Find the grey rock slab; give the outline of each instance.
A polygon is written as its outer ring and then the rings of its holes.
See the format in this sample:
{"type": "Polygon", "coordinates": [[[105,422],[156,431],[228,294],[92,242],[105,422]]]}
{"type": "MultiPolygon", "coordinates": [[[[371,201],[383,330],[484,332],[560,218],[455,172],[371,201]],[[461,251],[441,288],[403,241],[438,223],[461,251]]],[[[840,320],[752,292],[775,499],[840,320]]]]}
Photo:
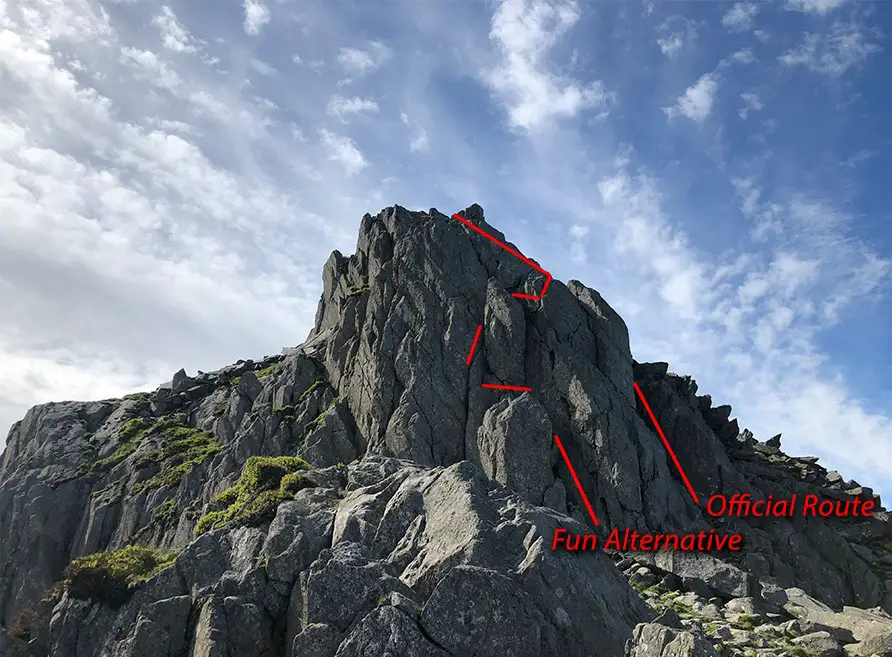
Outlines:
{"type": "Polygon", "coordinates": [[[291,646],[289,657],[333,657],[341,643],[344,635],[328,624],[316,623],[307,626],[299,635],[295,636],[291,646]]]}
{"type": "Polygon", "coordinates": [[[533,657],[541,654],[541,625],[543,620],[530,601],[511,579],[490,570],[469,566],[455,566],[438,584],[424,606],[420,621],[429,638],[452,654],[481,655],[511,655],[515,657],[533,657]]]}
{"type": "Polygon", "coordinates": [[[511,296],[495,278],[490,278],[487,282],[484,312],[484,327],[479,346],[481,348],[490,372],[497,382],[509,385],[524,385],[524,358],[526,337],[524,313],[519,301],[511,296]]]}
{"type": "Polygon", "coordinates": [[[222,599],[217,597],[210,597],[205,600],[200,609],[196,626],[194,632],[193,644],[190,653],[191,657],[229,657],[227,641],[228,637],[225,612],[222,599]]]}
{"type": "Polygon", "coordinates": [[[715,593],[726,598],[741,598],[749,595],[754,583],[752,576],[733,565],[722,561],[706,553],[673,552],[660,552],[655,555],[655,565],[665,571],[673,573],[683,578],[688,577],[701,580],[715,593]]]}
{"type": "Polygon", "coordinates": [[[348,636],[335,653],[335,657],[449,657],[448,653],[432,643],[423,635],[416,622],[394,607],[384,606],[374,610],[364,617],[350,632],[348,636]]]}
{"type": "Polygon", "coordinates": [[[541,504],[546,490],[553,481],[550,463],[551,446],[553,441],[552,425],[545,410],[532,394],[525,392],[515,399],[504,399],[485,412],[482,425],[478,431],[477,445],[483,470],[488,476],[515,491],[532,504],[541,504]]]}
{"type": "Polygon", "coordinates": [[[329,550],[324,550],[308,571],[303,572],[300,580],[302,607],[300,616],[306,624],[323,622],[331,625],[340,631],[347,631],[356,620],[375,607],[379,599],[396,591],[412,598],[412,590],[398,579],[388,574],[383,563],[371,560],[365,547],[357,543],[339,543],[329,550]]]}
{"type": "Polygon", "coordinates": [[[708,640],[698,637],[690,632],[667,627],[663,625],[648,623],[638,625],[635,629],[626,652],[627,657],[720,657],[715,649],[708,640]]]}
{"type": "Polygon", "coordinates": [[[840,644],[830,633],[821,631],[807,634],[795,638],[791,641],[793,643],[816,657],[840,657],[843,653],[840,644]]]}
{"type": "Polygon", "coordinates": [[[322,550],[331,546],[331,540],[335,506],[339,500],[334,491],[321,492],[314,496],[315,489],[306,489],[298,494],[299,499],[279,505],[276,515],[270,525],[261,553],[266,559],[266,572],[270,578],[285,583],[290,590],[298,573],[310,566],[322,550]]]}

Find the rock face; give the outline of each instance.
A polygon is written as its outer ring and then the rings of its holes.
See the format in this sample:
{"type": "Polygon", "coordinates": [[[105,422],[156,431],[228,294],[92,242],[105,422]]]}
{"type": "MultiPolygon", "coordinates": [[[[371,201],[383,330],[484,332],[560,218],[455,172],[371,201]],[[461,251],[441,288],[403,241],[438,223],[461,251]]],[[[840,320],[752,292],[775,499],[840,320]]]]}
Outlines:
{"type": "MultiPolygon", "coordinates": [[[[323,292],[313,329],[304,344],[259,362],[246,361],[192,378],[182,369],[154,392],[91,403],[60,402],[34,408],[11,430],[0,467],[0,654],[76,657],[199,656],[505,655],[646,656],[741,654],[892,655],[892,531],[884,510],[870,518],[750,521],[713,519],[689,498],[632,386],[642,389],[702,501],[717,493],[780,497],[813,493],[832,499],[875,499],[871,490],[825,470],[810,457],[792,458],[781,453],[779,437],[761,444],[687,378],[670,374],[666,363],[634,363],[624,323],[597,292],[577,282],[550,281],[546,295],[536,300],[546,281],[542,274],[450,216],[391,208],[363,219],[354,256],[333,253],[323,269],[323,292]],[[746,537],[742,553],[620,553],[551,551],[551,539],[558,526],[580,536],[619,527],[642,531],[738,531],[746,537]],[[558,435],[600,522],[595,529],[553,436],[558,435]],[[483,386],[527,386],[527,393],[483,386]],[[478,325],[481,337],[467,363],[478,325]]],[[[505,242],[474,205],[461,214],[467,222],[505,242]]]]}

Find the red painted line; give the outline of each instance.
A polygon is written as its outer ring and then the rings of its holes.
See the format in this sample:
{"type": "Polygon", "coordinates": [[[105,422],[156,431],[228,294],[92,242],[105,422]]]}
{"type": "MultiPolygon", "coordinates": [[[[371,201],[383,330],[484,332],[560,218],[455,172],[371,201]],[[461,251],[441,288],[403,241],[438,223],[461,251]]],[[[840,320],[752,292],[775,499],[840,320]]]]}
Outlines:
{"type": "Polygon", "coordinates": [[[599,525],[597,518],[585,492],[572,465],[568,456],[558,436],[554,434],[554,439],[560,451],[585,505],[595,526],[599,525]]]}
{"type": "Polygon", "coordinates": [[[470,366],[472,359],[473,355],[479,339],[483,327],[481,323],[477,329],[471,348],[466,361],[466,365],[470,366]]]}
{"type": "Polygon", "coordinates": [[[671,458],[680,474],[687,488],[695,503],[699,504],[699,500],[674,451],[668,441],[662,429],[641,390],[637,382],[633,382],[634,389],[642,402],[660,437],[671,458]]]}
{"type": "Polygon", "coordinates": [[[544,295],[552,278],[551,274],[535,263],[517,251],[476,226],[466,219],[455,213],[452,217],[459,221],[476,232],[482,235],[524,262],[542,274],[546,276],[546,280],[542,290],[539,295],[529,295],[521,293],[512,293],[513,297],[532,300],[540,300],[544,295]]]}
{"type": "Polygon", "coordinates": [[[516,391],[525,391],[529,392],[533,389],[529,387],[492,384],[485,384],[485,383],[481,385],[483,388],[492,389],[498,389],[516,391]]]}

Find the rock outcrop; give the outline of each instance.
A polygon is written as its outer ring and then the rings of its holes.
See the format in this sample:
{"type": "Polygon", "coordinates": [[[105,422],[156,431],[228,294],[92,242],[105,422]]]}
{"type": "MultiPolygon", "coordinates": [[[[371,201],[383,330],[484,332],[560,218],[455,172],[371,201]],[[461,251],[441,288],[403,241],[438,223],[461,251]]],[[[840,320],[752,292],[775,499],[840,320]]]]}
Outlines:
{"type": "MultiPolygon", "coordinates": [[[[668,364],[633,362],[626,325],[597,292],[577,282],[550,281],[547,295],[535,300],[546,281],[541,273],[449,216],[394,207],[363,218],[355,255],[333,253],[323,269],[323,292],[313,329],[302,344],[259,362],[247,361],[193,377],[181,370],[154,392],[91,403],[60,402],[34,408],[11,430],[0,469],[0,653],[73,657],[269,655],[323,657],[361,655],[766,655],[892,655],[892,528],[873,491],[819,466],[814,458],[783,455],[779,435],[764,443],[739,428],[729,406],[714,406],[690,378],[668,373],[668,364]],[[632,385],[641,388],[703,502],[716,493],[873,500],[879,510],[869,518],[714,519],[690,499],[632,385]],[[634,554],[552,551],[551,538],[557,528],[602,537],[611,527],[655,532],[734,531],[746,537],[742,552],[634,554]],[[601,524],[595,528],[553,436],[558,435],[601,524]],[[527,392],[487,388],[483,384],[528,387],[527,392]],[[468,365],[469,350],[480,324],[480,338],[468,365]]],[[[473,205],[461,217],[504,242],[473,205]]]]}

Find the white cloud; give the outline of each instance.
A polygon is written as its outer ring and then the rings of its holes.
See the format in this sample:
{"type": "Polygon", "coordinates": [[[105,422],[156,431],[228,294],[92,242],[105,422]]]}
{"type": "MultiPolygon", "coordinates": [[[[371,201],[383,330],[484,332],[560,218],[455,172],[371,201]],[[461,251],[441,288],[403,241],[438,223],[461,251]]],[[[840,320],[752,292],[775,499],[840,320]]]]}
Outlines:
{"type": "Polygon", "coordinates": [[[243,26],[246,33],[250,35],[259,35],[262,30],[271,20],[271,11],[259,0],[244,0],[244,19],[243,26]]]}
{"type": "Polygon", "coordinates": [[[277,75],[278,72],[276,68],[264,61],[254,57],[250,57],[248,62],[252,69],[265,76],[272,76],[277,75]]]}
{"type": "Polygon", "coordinates": [[[836,22],[826,34],[807,33],[799,46],[788,51],[779,57],[780,62],[789,67],[803,66],[814,72],[832,77],[839,77],[871,55],[882,51],[879,46],[869,41],[869,35],[859,25],[852,23],[836,22]]]}
{"type": "Polygon", "coordinates": [[[346,98],[336,95],[330,99],[327,109],[327,113],[343,120],[347,117],[365,112],[373,113],[377,113],[379,109],[378,103],[371,99],[358,97],[346,98]]]}
{"type": "Polygon", "coordinates": [[[683,46],[685,41],[685,34],[680,32],[676,32],[657,39],[657,43],[662,53],[668,57],[672,57],[680,51],[683,46]]]}
{"type": "Polygon", "coordinates": [[[410,142],[410,151],[414,153],[423,152],[428,152],[430,149],[430,141],[427,132],[424,128],[419,128],[415,135],[412,138],[410,142]]]}
{"type": "Polygon", "coordinates": [[[752,26],[753,20],[758,13],[759,9],[757,4],[746,2],[737,2],[724,15],[722,19],[722,24],[731,31],[742,31],[750,29],[752,26]]]}
{"type": "MultiPolygon", "coordinates": [[[[148,38],[129,39],[129,25],[119,33],[90,0],[63,3],[31,3],[26,12],[0,4],[0,75],[5,99],[0,108],[0,215],[4,216],[0,253],[0,294],[8,311],[0,316],[0,362],[16,373],[0,382],[0,426],[4,429],[31,404],[61,399],[106,397],[155,387],[179,367],[211,369],[242,358],[274,353],[310,326],[318,296],[318,271],[327,250],[348,247],[354,240],[353,222],[365,211],[372,190],[355,191],[339,167],[322,174],[314,168],[328,153],[319,143],[295,149],[268,118],[277,103],[210,69],[174,40],[155,53],[141,44],[153,42],[155,7],[138,2],[127,10],[144,13],[138,20],[148,38]],[[244,315],[229,317],[232,307],[242,308],[244,315]],[[104,78],[102,93],[89,85],[104,78]]],[[[314,90],[302,88],[302,101],[314,90]]]]}
{"type": "Polygon", "coordinates": [[[173,51],[183,53],[194,53],[199,51],[204,44],[195,39],[189,32],[178,20],[172,9],[166,5],[162,5],[161,12],[152,18],[152,24],[160,29],[164,47],[173,51]]]}
{"type": "Polygon", "coordinates": [[[353,75],[360,76],[368,73],[382,66],[391,56],[391,51],[386,45],[377,41],[371,41],[365,50],[347,47],[342,47],[337,60],[344,70],[353,75]]]}
{"type": "Polygon", "coordinates": [[[664,113],[670,118],[677,116],[683,116],[701,124],[710,115],[718,87],[718,78],[713,72],[702,76],[679,97],[673,107],[663,107],[664,113]]]}
{"type": "Polygon", "coordinates": [[[548,120],[557,117],[572,117],[584,110],[604,107],[610,98],[600,81],[583,84],[552,73],[547,69],[546,58],[549,52],[579,19],[578,4],[571,0],[502,0],[493,15],[490,39],[501,54],[501,61],[487,74],[487,83],[502,100],[508,112],[510,127],[529,131],[538,128],[548,120]]]}
{"type": "Polygon", "coordinates": [[[149,51],[125,47],[121,51],[121,62],[137,69],[157,87],[170,91],[174,91],[180,88],[183,83],[182,78],[154,53],[149,51]]]}
{"type": "Polygon", "coordinates": [[[743,101],[745,106],[738,111],[739,115],[742,119],[746,119],[750,111],[758,111],[763,110],[764,106],[760,99],[758,94],[754,92],[745,92],[739,95],[743,101]]]}
{"type": "Polygon", "coordinates": [[[320,129],[320,137],[329,154],[329,159],[337,162],[341,164],[349,175],[354,175],[369,165],[353,140],[347,137],[335,134],[325,129],[320,129]]]}
{"type": "MultiPolygon", "coordinates": [[[[884,292],[892,277],[892,263],[852,236],[852,218],[828,203],[798,196],[782,204],[750,197],[750,211],[755,215],[766,206],[776,206],[779,239],[762,252],[734,251],[716,261],[691,248],[684,232],[664,213],[656,181],[644,175],[633,177],[621,169],[602,179],[598,187],[605,207],[597,243],[611,246],[610,254],[601,254],[596,270],[615,276],[612,303],[622,311],[632,333],[636,359],[669,359],[674,371],[691,372],[715,399],[735,399],[735,413],[761,440],[782,430],[795,441],[795,449],[821,453],[836,468],[858,478],[875,470],[870,463],[892,458],[892,419],[866,409],[851,391],[851,384],[829,362],[817,343],[820,332],[842,319],[846,311],[884,292]],[[848,438],[843,444],[838,439],[841,431],[848,438]],[[649,308],[647,315],[635,309],[649,308]]],[[[756,192],[755,181],[738,180],[741,191],[756,192]]],[[[602,274],[602,294],[609,279],[602,274]]]]}
{"type": "Polygon", "coordinates": [[[741,64],[750,64],[756,61],[756,58],[753,52],[750,48],[744,48],[734,52],[731,56],[731,59],[735,62],[741,64]]]}
{"type": "Polygon", "coordinates": [[[832,11],[849,0],[787,0],[786,5],[787,10],[809,13],[825,14],[832,11]]]}
{"type": "MultiPolygon", "coordinates": [[[[170,45],[152,18],[165,13],[153,3],[133,2],[106,15],[96,0],[25,0],[4,5],[0,0],[0,216],[3,222],[0,257],[0,361],[16,373],[0,381],[0,425],[21,415],[23,406],[50,399],[103,397],[155,386],[180,367],[209,369],[300,342],[311,324],[319,292],[319,270],[330,248],[352,249],[359,216],[392,203],[453,210],[479,200],[491,221],[558,276],[593,283],[628,322],[636,358],[669,360],[674,370],[693,374],[716,401],[734,403],[736,414],[762,438],[784,430],[787,452],[816,451],[849,476],[876,483],[891,455],[889,414],[871,412],[855,384],[840,375],[841,354],[826,350],[820,331],[854,318],[890,287],[889,253],[857,241],[846,205],[784,189],[780,179],[759,183],[764,172],[731,142],[742,217],[713,217],[709,198],[688,203],[673,174],[711,181],[690,153],[702,140],[667,138],[665,121],[648,131],[673,159],[665,183],[648,175],[649,160],[629,146],[613,158],[616,140],[636,139],[616,122],[553,121],[611,107],[608,96],[597,107],[574,101],[607,64],[596,55],[625,41],[592,42],[581,3],[537,0],[491,3],[497,19],[480,13],[485,3],[397,3],[384,33],[364,23],[361,38],[388,38],[384,51],[357,39],[352,7],[320,3],[311,18],[318,29],[286,42],[270,27],[259,40],[245,36],[240,13],[201,26],[231,72],[208,66],[207,45],[168,28],[170,45]],[[516,130],[540,130],[525,140],[490,130],[480,139],[482,121],[493,121],[493,106],[472,92],[455,103],[455,89],[437,87],[445,70],[451,79],[484,80],[516,130]],[[325,113],[334,94],[382,104],[345,132],[325,113]],[[242,78],[256,70],[250,59],[278,64],[278,79],[242,78]],[[403,124],[396,125],[388,107],[407,108],[403,124]],[[507,72],[500,87],[493,86],[496,72],[507,72]],[[304,59],[283,65],[296,49],[304,59]],[[434,147],[437,157],[411,156],[434,147]]],[[[731,73],[709,73],[736,112],[742,103],[753,120],[756,104],[783,107],[785,89],[755,66],[745,73],[757,81],[731,90],[731,73]]],[[[713,118],[717,89],[696,82],[666,114],[713,118]]],[[[633,93],[623,111],[653,106],[654,87],[638,62],[614,72],[633,93]]],[[[793,135],[771,146],[770,156],[780,169],[808,165],[787,151],[793,135]]],[[[646,38],[692,35],[694,26],[674,23],[646,38]]],[[[758,116],[762,134],[783,125],[758,116]]],[[[756,64],[752,52],[725,61],[756,64]]],[[[648,65],[663,56],[650,45],[648,65]]],[[[827,161],[857,153],[857,145],[827,161]]],[[[290,5],[263,1],[277,11],[290,5]]]]}
{"type": "Polygon", "coordinates": [[[414,128],[414,133],[410,140],[410,152],[414,153],[427,152],[430,150],[430,142],[427,131],[424,127],[411,121],[407,113],[403,112],[401,115],[401,120],[403,124],[414,128]]]}

